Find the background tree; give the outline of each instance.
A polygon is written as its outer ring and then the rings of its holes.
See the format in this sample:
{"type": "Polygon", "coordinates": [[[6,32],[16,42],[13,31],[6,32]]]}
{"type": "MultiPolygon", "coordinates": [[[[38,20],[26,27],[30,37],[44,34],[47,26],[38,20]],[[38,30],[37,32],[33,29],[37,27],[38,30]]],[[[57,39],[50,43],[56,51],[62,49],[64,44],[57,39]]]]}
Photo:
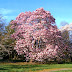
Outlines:
{"type": "Polygon", "coordinates": [[[2,40],[4,37],[4,33],[5,21],[3,18],[3,17],[0,13],[0,59],[4,58],[2,56],[3,52],[2,54],[2,49],[6,48],[2,45],[2,40]]]}
{"type": "Polygon", "coordinates": [[[5,24],[5,20],[4,20],[2,15],[0,13],[0,42],[1,44],[1,40],[3,36],[5,24]]]}
{"type": "MultiPolygon", "coordinates": [[[[60,28],[61,33],[64,40],[64,43],[69,46],[69,49],[71,50],[72,49],[72,24],[66,24],[60,28]]],[[[72,51],[71,51],[70,50],[70,54],[71,62],[72,60],[72,51]]]]}
{"type": "Polygon", "coordinates": [[[71,38],[72,32],[72,24],[68,24],[64,26],[63,26],[59,29],[62,33],[64,37],[64,39],[66,39],[70,41],[72,40],[71,38]],[[65,31],[65,35],[64,33],[65,31]],[[66,36],[67,36],[67,37],[66,38],[66,36]]]}
{"type": "Polygon", "coordinates": [[[9,28],[11,27],[10,23],[9,25],[5,27],[3,32],[2,35],[0,47],[1,47],[0,52],[2,58],[3,56],[3,59],[9,59],[14,58],[14,56],[18,54],[15,54],[17,52],[14,50],[15,40],[11,38],[11,35],[14,31],[14,29],[9,28]]]}
{"type": "Polygon", "coordinates": [[[60,27],[67,25],[69,25],[69,23],[65,21],[63,21],[60,23],[60,27]]]}
{"type": "Polygon", "coordinates": [[[60,23],[61,28],[60,26],[60,28],[61,34],[63,38],[65,43],[68,44],[69,42],[69,32],[70,31],[66,30],[66,28],[63,28],[67,25],[69,25],[67,22],[63,21],[60,23]]]}

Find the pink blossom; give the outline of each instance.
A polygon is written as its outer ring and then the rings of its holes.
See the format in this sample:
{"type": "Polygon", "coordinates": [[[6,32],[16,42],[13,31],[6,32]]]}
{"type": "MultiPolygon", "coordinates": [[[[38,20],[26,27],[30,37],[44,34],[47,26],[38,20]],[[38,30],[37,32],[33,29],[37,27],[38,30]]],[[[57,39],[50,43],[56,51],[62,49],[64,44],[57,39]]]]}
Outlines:
{"type": "Polygon", "coordinates": [[[49,11],[46,11],[42,8],[38,8],[40,9],[36,9],[36,11],[30,12],[31,11],[27,12],[23,13],[23,12],[18,15],[15,21],[14,19],[11,23],[12,27],[13,28],[15,29],[15,33],[12,34],[12,37],[16,39],[16,44],[14,48],[18,53],[18,54],[22,55],[20,54],[26,54],[25,56],[27,61],[28,59],[29,61],[29,56],[30,58],[30,59],[38,61],[42,61],[41,62],[45,60],[45,59],[50,60],[54,59],[58,57],[58,58],[60,57],[61,59],[63,55],[64,57],[64,50],[65,52],[68,47],[66,47],[62,38],[60,34],[61,33],[57,28],[57,27],[53,25],[55,22],[55,18],[53,18],[53,17],[49,11]]]}

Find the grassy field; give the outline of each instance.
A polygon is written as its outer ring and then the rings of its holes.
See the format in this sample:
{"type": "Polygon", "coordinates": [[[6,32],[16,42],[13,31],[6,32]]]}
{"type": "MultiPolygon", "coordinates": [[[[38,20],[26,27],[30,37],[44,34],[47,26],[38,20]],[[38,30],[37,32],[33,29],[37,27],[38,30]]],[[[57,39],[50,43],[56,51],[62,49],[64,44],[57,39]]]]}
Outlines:
{"type": "Polygon", "coordinates": [[[72,72],[72,70],[71,70],[67,68],[72,68],[72,64],[43,64],[29,63],[20,62],[16,63],[0,63],[0,72],[48,72],[52,70],[52,71],[55,70],[57,71],[53,71],[55,72],[72,72]],[[60,70],[58,71],[58,69],[62,69],[60,68],[65,69],[63,68],[67,69],[69,70],[60,70]]]}
{"type": "Polygon", "coordinates": [[[61,70],[59,71],[54,71],[57,72],[72,72],[72,70],[61,70]]]}

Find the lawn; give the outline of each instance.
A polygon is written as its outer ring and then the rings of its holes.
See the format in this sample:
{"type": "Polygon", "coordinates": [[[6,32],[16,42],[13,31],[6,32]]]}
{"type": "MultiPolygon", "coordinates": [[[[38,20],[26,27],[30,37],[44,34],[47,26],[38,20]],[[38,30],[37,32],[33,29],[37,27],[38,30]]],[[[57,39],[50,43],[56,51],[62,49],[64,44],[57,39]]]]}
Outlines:
{"type": "Polygon", "coordinates": [[[39,64],[33,63],[29,63],[19,62],[21,63],[17,62],[19,63],[0,63],[0,72],[48,72],[52,70],[52,71],[55,70],[57,70],[55,71],[53,72],[72,72],[72,70],[61,70],[57,71],[59,69],[62,69],[60,68],[64,69],[65,67],[65,69],[70,68],[72,68],[72,64],[39,64]]]}
{"type": "Polygon", "coordinates": [[[54,71],[57,72],[72,72],[72,70],[63,70],[61,71],[54,71]]]}

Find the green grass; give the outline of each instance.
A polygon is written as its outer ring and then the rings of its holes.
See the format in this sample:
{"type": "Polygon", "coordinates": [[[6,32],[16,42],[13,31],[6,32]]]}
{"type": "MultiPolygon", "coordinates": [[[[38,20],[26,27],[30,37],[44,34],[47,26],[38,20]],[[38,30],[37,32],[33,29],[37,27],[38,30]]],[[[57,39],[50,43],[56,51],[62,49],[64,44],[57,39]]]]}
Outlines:
{"type": "Polygon", "coordinates": [[[62,70],[60,71],[54,71],[57,72],[72,72],[72,70],[62,70]]]}
{"type": "MultiPolygon", "coordinates": [[[[29,63],[22,65],[24,64],[19,64],[15,63],[11,64],[13,63],[9,64],[11,63],[6,64],[8,63],[4,64],[1,63],[0,66],[0,72],[25,72],[34,71],[32,72],[45,69],[59,68],[72,68],[72,64],[27,64],[29,63]]],[[[54,71],[57,72],[72,72],[72,70],[67,71],[69,70],[63,71],[65,70],[61,71],[54,71]]]]}

